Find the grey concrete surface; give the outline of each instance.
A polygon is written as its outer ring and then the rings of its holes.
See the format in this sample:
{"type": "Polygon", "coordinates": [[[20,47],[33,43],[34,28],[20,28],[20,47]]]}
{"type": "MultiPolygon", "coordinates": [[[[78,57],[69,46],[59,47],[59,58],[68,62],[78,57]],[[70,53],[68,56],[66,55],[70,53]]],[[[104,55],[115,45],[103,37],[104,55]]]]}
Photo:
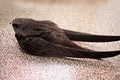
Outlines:
{"type": "MultiPolygon", "coordinates": [[[[38,20],[51,20],[58,24],[61,28],[83,32],[106,35],[120,35],[120,28],[119,30],[120,22],[119,24],[120,18],[120,1],[118,0],[66,0],[0,0],[0,80],[120,80],[120,56],[115,57],[102,60],[87,59],[79,58],[81,59],[65,58],[56,58],[52,57],[50,58],[46,57],[42,57],[32,56],[21,52],[18,44],[14,36],[14,32],[11,25],[8,23],[11,21],[15,18],[22,17],[32,18],[38,20]]],[[[89,48],[95,50],[119,50],[120,48],[120,41],[116,41],[118,42],[106,43],[89,43],[77,42],[75,43],[81,46],[89,48]]]]}

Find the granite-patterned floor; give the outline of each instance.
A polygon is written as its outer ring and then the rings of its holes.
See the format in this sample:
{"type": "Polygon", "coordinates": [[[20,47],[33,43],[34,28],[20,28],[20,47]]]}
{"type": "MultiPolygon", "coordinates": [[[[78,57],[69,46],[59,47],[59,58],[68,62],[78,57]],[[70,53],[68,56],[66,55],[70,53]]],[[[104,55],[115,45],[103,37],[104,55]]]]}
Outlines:
{"type": "MultiPolygon", "coordinates": [[[[119,24],[120,18],[120,1],[118,0],[65,0],[15,0],[0,0],[0,80],[120,80],[120,56],[118,56],[111,58],[102,60],[86,59],[60,58],[56,58],[38,57],[25,54],[20,51],[18,44],[14,36],[14,32],[11,25],[8,23],[11,21],[15,18],[20,17],[24,17],[31,18],[39,20],[51,20],[58,24],[61,28],[90,33],[96,34],[100,34],[105,35],[103,34],[112,35],[120,35],[120,28],[119,30],[120,22],[119,24]]],[[[118,42],[106,43],[88,43],[78,42],[76,43],[80,45],[94,50],[119,50],[120,48],[120,41],[116,41],[118,42]]]]}

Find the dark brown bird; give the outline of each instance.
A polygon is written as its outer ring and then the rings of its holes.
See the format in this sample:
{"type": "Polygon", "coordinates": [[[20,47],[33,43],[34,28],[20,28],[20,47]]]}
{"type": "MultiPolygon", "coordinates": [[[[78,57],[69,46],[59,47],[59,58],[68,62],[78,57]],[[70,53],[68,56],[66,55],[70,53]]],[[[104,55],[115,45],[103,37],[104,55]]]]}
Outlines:
{"type": "Polygon", "coordinates": [[[16,18],[18,19],[14,19],[11,23],[14,29],[15,33],[15,35],[20,46],[26,53],[34,55],[43,56],[63,57],[68,57],[85,58],[93,58],[97,59],[111,57],[115,56],[120,54],[120,51],[110,51],[102,52],[90,50],[79,46],[70,40],[76,41],[80,41],[95,42],[104,42],[115,41],[120,40],[120,36],[110,36],[94,35],[72,31],[63,29],[60,29],[56,24],[52,22],[47,20],[45,21],[37,21],[32,19],[24,18],[16,18]]]}

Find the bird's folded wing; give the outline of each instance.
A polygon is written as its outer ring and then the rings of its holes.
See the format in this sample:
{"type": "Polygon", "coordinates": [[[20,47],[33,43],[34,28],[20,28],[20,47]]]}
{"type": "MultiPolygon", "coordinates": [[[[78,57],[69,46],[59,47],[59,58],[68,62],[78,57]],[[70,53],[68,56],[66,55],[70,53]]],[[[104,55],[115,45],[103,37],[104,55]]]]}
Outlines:
{"type": "Polygon", "coordinates": [[[80,41],[93,42],[105,42],[116,41],[120,40],[120,36],[115,36],[101,35],[96,35],[85,33],[73,31],[68,30],[64,29],[62,29],[67,36],[67,38],[68,36],[70,40],[76,41],[80,41]]]}
{"type": "Polygon", "coordinates": [[[89,51],[76,49],[67,47],[64,46],[64,47],[60,45],[54,44],[53,44],[56,49],[56,54],[58,50],[59,51],[62,51],[63,56],[67,57],[71,57],[82,58],[93,58],[98,59],[103,58],[112,57],[120,54],[120,51],[89,51]]]}
{"type": "Polygon", "coordinates": [[[89,51],[81,50],[68,47],[64,46],[62,46],[58,44],[51,43],[44,39],[39,37],[28,37],[25,39],[29,41],[24,41],[24,45],[26,46],[25,49],[26,50],[30,53],[36,55],[41,56],[45,56],[60,57],[68,57],[83,58],[93,58],[97,59],[111,57],[115,56],[120,54],[120,51],[113,51],[103,52],[89,51]]]}

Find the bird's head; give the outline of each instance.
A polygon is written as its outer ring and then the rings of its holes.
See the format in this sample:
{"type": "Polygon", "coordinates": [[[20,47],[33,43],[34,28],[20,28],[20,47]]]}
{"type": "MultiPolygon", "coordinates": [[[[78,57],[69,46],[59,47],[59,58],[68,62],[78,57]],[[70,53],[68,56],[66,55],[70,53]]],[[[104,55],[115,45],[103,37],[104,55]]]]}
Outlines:
{"type": "Polygon", "coordinates": [[[14,19],[11,23],[15,32],[15,34],[19,34],[25,36],[37,34],[38,33],[34,30],[39,29],[37,28],[38,24],[38,21],[32,20],[34,19],[22,18],[17,18],[15,19],[14,19]]]}

